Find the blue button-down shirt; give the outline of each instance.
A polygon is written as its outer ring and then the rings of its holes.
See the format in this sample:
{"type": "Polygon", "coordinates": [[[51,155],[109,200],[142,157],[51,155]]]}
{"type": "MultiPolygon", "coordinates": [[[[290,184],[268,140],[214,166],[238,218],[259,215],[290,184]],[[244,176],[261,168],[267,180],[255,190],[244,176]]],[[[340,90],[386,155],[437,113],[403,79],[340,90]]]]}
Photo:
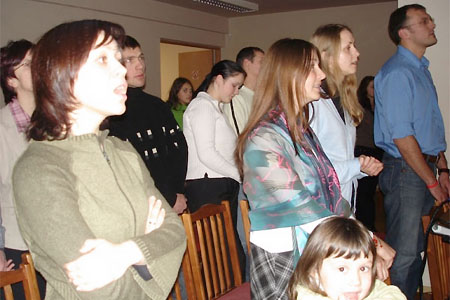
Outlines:
{"type": "Polygon", "coordinates": [[[429,62],[424,56],[420,59],[409,50],[399,45],[396,53],[385,63],[375,78],[375,102],[374,137],[376,145],[392,156],[399,158],[401,155],[393,140],[410,136],[414,136],[420,146],[422,153],[436,155],[441,151],[445,151],[446,147],[444,124],[438,104],[436,90],[430,73],[428,69],[429,62]]]}

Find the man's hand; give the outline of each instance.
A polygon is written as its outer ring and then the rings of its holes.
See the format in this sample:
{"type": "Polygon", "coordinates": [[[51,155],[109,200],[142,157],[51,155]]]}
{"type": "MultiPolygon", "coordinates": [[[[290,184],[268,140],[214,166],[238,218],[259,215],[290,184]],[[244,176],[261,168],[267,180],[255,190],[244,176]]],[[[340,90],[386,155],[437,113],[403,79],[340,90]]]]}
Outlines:
{"type": "Polygon", "coordinates": [[[444,172],[439,175],[439,183],[442,189],[443,189],[447,196],[447,198],[450,197],[450,182],[449,173],[445,172],[444,172]]]}
{"type": "Polygon", "coordinates": [[[358,157],[360,164],[360,170],[370,176],[375,176],[379,174],[382,170],[383,168],[383,163],[379,161],[379,160],[373,157],[369,156],[362,155],[358,157]]]}
{"type": "Polygon", "coordinates": [[[15,265],[14,264],[10,258],[10,260],[6,260],[6,257],[4,251],[0,250],[0,271],[9,271],[13,269],[15,265]]]}
{"type": "Polygon", "coordinates": [[[186,197],[182,194],[179,194],[177,193],[176,201],[173,207],[173,209],[178,215],[181,214],[186,210],[187,206],[187,201],[186,197]]]}

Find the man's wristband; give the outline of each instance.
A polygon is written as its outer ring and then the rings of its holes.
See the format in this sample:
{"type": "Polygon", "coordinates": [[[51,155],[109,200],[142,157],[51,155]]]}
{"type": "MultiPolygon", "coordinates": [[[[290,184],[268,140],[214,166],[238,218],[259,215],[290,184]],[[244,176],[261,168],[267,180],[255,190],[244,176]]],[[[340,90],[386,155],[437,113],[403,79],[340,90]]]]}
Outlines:
{"type": "Polygon", "coordinates": [[[449,168],[439,168],[438,170],[438,174],[441,175],[441,173],[445,173],[449,174],[449,168]]]}
{"type": "Polygon", "coordinates": [[[429,189],[431,189],[436,187],[437,185],[438,187],[438,181],[436,180],[433,184],[427,185],[425,186],[429,189]]]}

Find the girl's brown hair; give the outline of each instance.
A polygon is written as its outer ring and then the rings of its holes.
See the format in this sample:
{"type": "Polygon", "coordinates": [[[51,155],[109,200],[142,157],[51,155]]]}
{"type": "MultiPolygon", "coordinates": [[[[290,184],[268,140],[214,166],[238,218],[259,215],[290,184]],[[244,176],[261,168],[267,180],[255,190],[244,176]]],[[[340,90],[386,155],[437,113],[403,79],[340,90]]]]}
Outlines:
{"type": "Polygon", "coordinates": [[[357,87],[357,79],[355,74],[348,75],[344,75],[338,64],[338,60],[341,49],[341,41],[340,36],[341,32],[346,30],[352,33],[351,29],[348,26],[339,24],[327,24],[318,28],[313,35],[311,41],[319,50],[321,54],[322,64],[322,69],[327,76],[326,81],[328,89],[327,93],[332,97],[340,96],[342,106],[350,115],[355,126],[359,125],[363,117],[363,109],[359,103],[356,93],[357,87]]]}
{"type": "Polygon", "coordinates": [[[117,41],[120,47],[125,34],[124,29],[119,24],[98,20],[83,20],[60,24],[43,35],[35,47],[32,62],[32,79],[36,104],[36,108],[31,118],[30,128],[28,132],[28,138],[40,141],[45,140],[56,140],[65,139],[70,132],[71,124],[70,113],[76,108],[78,104],[73,94],[74,83],[81,67],[86,61],[91,50],[95,47],[99,47],[113,40],[117,41]],[[103,41],[96,45],[97,38],[102,32],[104,36],[103,41]]]}
{"type": "Polygon", "coordinates": [[[252,110],[249,119],[245,128],[238,138],[236,153],[236,160],[241,176],[243,172],[243,155],[247,138],[254,128],[266,117],[268,112],[278,107],[280,111],[285,113],[288,125],[289,133],[291,138],[294,143],[301,143],[303,138],[302,129],[308,127],[309,119],[308,106],[304,105],[305,93],[304,88],[306,79],[314,66],[313,59],[315,55],[320,62],[320,55],[317,48],[309,42],[298,39],[285,38],[274,43],[270,48],[264,58],[258,78],[254,96],[252,110]]]}
{"type": "Polygon", "coordinates": [[[375,266],[376,260],[376,250],[375,245],[368,231],[363,224],[354,219],[339,217],[331,217],[320,224],[314,229],[309,238],[288,286],[289,299],[297,299],[296,286],[301,285],[316,293],[327,296],[320,287],[315,275],[319,274],[323,262],[326,258],[333,257],[342,257],[346,259],[358,259],[362,255],[367,258],[372,255],[373,259],[372,266],[372,287],[374,282],[376,270],[375,266]]]}

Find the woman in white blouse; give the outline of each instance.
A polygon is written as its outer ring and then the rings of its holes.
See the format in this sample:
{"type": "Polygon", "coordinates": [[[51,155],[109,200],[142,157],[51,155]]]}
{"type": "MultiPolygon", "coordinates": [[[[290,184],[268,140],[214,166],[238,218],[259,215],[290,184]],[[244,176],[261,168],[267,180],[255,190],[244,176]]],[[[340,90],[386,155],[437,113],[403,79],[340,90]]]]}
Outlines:
{"type": "Polygon", "coordinates": [[[326,79],[322,83],[322,88],[329,97],[321,99],[312,103],[313,109],[311,109],[313,116],[310,124],[318,138],[326,154],[331,161],[337,173],[341,187],[342,196],[349,202],[354,211],[357,185],[357,180],[365,176],[375,176],[382,170],[383,166],[381,162],[374,157],[362,155],[356,158],[354,156],[354,151],[356,136],[356,127],[361,121],[363,117],[363,110],[357,99],[356,93],[357,85],[356,74],[359,57],[359,53],[355,46],[355,40],[350,28],[340,24],[329,24],[319,27],[314,33],[311,41],[319,50],[321,54],[322,68],[326,75],[326,79]]]}
{"type": "MultiPolygon", "coordinates": [[[[206,203],[218,204],[223,200],[229,200],[233,222],[236,228],[238,198],[240,178],[234,158],[237,137],[222,111],[222,104],[230,102],[233,96],[237,95],[246,75],[245,71],[236,63],[228,60],[224,60],[215,64],[210,72],[197,90],[195,99],[191,101],[183,116],[183,130],[188,146],[188,166],[186,180],[186,193],[188,209],[193,213],[206,203]]],[[[245,266],[245,257],[241,244],[237,243],[241,261],[241,267],[245,266]]]]}

